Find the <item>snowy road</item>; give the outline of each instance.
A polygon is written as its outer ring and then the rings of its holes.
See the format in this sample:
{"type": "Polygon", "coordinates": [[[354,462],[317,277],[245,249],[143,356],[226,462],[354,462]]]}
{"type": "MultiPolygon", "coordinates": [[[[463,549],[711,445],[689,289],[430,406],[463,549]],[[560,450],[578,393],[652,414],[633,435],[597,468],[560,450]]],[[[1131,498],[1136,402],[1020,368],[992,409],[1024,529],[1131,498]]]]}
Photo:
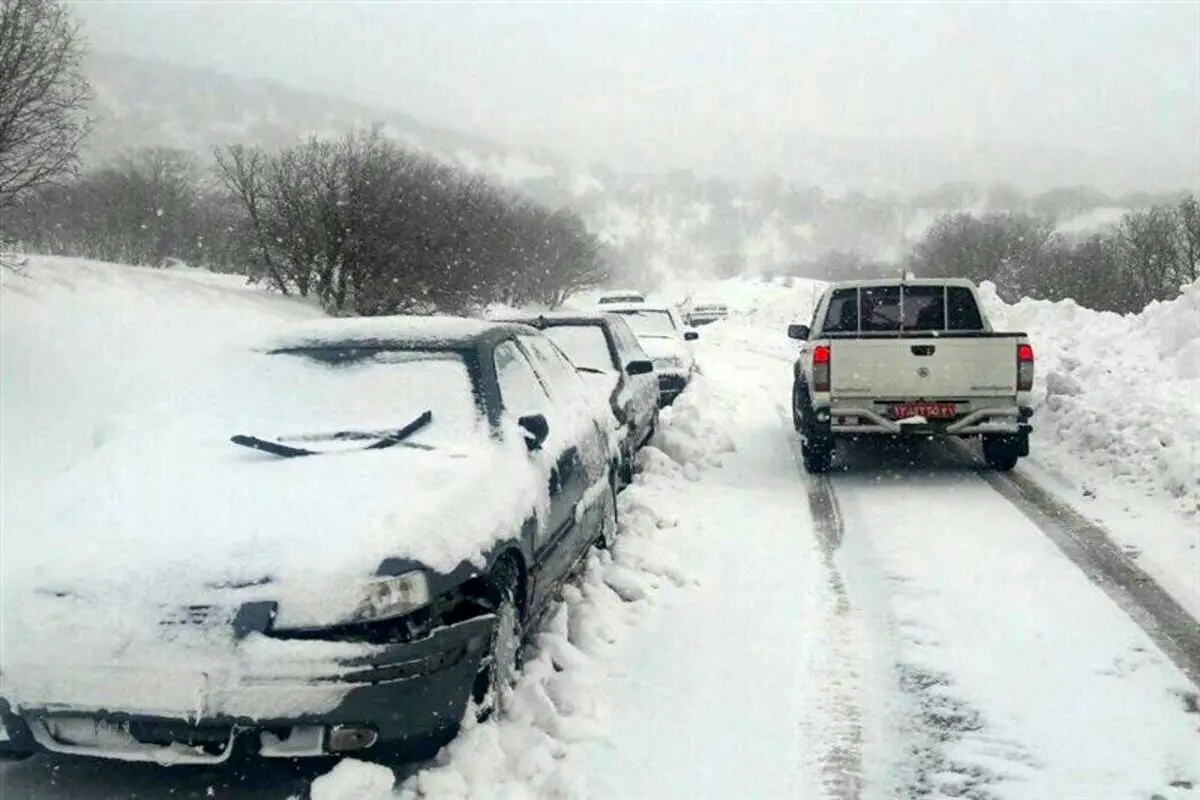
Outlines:
{"type": "MultiPolygon", "coordinates": [[[[600,581],[586,582],[553,646],[560,650],[526,694],[549,700],[561,718],[502,721],[508,732],[450,752],[436,779],[415,784],[425,797],[495,797],[550,797],[588,796],[602,800],[700,798],[855,800],[952,797],[1069,800],[1200,799],[1200,713],[1195,688],[1140,627],[1024,514],[982,478],[968,458],[945,448],[854,447],[823,488],[798,469],[786,408],[791,373],[784,360],[705,338],[702,414],[736,443],[735,452],[696,455],[705,438],[673,437],[669,425],[657,443],[679,463],[631,490],[624,509],[635,522],[642,506],[663,530],[635,540],[605,575],[625,595],[649,594],[654,602],[631,603],[629,627],[580,607],[619,603],[599,596],[600,581]],[[652,586],[610,573],[614,566],[630,571],[653,556],[679,574],[652,586]],[[581,774],[539,783],[539,770],[568,768],[581,774]]],[[[252,765],[233,772],[192,772],[140,766],[37,758],[0,768],[3,798],[215,798],[277,800],[304,794],[317,766],[252,765]]]]}
{"type": "Polygon", "coordinates": [[[923,797],[1102,798],[1194,798],[1200,782],[1200,737],[1195,688],[1140,627],[1052,543],[1020,510],[985,481],[970,458],[936,446],[901,448],[857,446],[828,481],[832,494],[821,492],[782,449],[794,439],[784,409],[791,377],[785,361],[740,347],[709,347],[704,363],[713,390],[735,402],[738,454],[671,499],[683,525],[694,528],[695,558],[724,579],[707,583],[694,600],[663,611],[652,633],[641,632],[628,652],[610,741],[593,759],[593,796],[611,798],[757,797],[868,798],[923,797]],[[794,516],[807,495],[816,513],[816,525],[794,516]],[[743,654],[712,660],[721,651],[743,654]]]}

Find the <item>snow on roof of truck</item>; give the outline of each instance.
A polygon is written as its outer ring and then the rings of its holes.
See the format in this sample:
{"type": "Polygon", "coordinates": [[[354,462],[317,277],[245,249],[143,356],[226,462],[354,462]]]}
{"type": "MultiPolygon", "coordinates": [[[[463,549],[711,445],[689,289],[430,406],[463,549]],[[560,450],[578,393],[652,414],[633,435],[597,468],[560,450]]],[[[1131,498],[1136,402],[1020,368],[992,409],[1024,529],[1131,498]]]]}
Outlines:
{"type": "Polygon", "coordinates": [[[864,288],[882,286],[896,286],[900,285],[933,286],[941,285],[948,286],[959,286],[976,289],[976,284],[971,280],[964,278],[876,278],[872,279],[860,279],[831,282],[828,287],[832,290],[844,288],[864,288]]]}

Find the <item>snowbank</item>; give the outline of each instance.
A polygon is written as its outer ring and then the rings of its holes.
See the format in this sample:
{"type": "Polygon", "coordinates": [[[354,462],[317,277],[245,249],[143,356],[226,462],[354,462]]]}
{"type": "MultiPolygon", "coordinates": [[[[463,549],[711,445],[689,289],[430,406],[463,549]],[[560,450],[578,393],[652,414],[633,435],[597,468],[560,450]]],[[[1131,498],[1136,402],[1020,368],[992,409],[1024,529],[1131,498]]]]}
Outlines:
{"type": "Polygon", "coordinates": [[[1101,476],[1152,493],[1164,493],[1174,498],[1177,509],[1189,515],[1200,515],[1200,285],[1197,281],[1171,302],[1153,303],[1140,314],[1124,316],[1087,310],[1070,301],[1053,302],[1024,299],[1011,306],[999,301],[991,284],[981,287],[987,311],[998,328],[1028,331],[1039,361],[1035,386],[1034,455],[1050,468],[1077,475],[1081,467],[1101,476]]]}

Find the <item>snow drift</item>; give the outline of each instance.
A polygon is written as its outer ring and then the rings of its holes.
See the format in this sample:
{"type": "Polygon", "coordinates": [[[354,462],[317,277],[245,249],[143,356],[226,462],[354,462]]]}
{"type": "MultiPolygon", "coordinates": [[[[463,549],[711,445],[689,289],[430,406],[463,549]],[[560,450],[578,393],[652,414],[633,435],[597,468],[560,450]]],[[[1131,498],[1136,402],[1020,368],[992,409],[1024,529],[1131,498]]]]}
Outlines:
{"type": "Polygon", "coordinates": [[[1175,499],[1177,509],[1189,515],[1200,514],[1200,281],[1186,287],[1175,300],[1151,303],[1142,313],[1125,315],[1088,310],[1069,300],[1053,302],[1024,299],[1010,306],[999,300],[991,283],[980,287],[987,310],[997,328],[1027,330],[1039,359],[1035,386],[1034,453],[1038,460],[1066,474],[1078,473],[1081,465],[1148,492],[1163,492],[1175,499]]]}

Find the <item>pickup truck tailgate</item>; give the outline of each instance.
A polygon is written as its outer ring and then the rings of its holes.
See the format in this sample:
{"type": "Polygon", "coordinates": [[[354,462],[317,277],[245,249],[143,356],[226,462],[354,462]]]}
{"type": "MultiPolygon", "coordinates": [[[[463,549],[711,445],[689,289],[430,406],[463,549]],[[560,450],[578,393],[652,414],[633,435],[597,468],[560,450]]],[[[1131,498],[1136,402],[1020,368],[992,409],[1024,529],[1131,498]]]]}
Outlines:
{"type": "Polygon", "coordinates": [[[904,337],[837,339],[831,340],[831,391],[834,398],[873,396],[879,399],[943,399],[1016,395],[1018,335],[1010,336],[1001,334],[981,336],[904,337]]]}

